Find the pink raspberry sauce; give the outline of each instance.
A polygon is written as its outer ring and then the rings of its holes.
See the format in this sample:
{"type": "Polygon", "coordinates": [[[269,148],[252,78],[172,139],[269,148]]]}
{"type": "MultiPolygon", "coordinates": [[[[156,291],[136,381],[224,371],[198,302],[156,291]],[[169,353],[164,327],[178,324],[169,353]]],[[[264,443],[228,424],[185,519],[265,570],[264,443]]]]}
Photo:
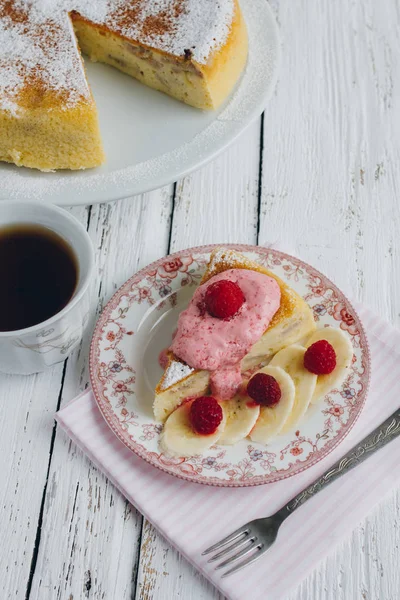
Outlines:
{"type": "Polygon", "coordinates": [[[177,332],[170,348],[176,356],[193,368],[212,371],[211,379],[214,395],[221,398],[233,397],[239,386],[240,362],[254,344],[263,334],[280,305],[280,289],[278,284],[273,278],[255,271],[244,269],[230,269],[213,277],[195,291],[188,308],[179,315],[177,332]],[[238,313],[229,320],[223,320],[213,317],[202,309],[204,305],[204,299],[208,286],[220,280],[228,280],[237,283],[243,292],[245,300],[238,313]]]}
{"type": "Polygon", "coordinates": [[[161,368],[165,370],[169,362],[168,355],[167,356],[168,348],[165,348],[159,353],[158,362],[161,368]]]}
{"type": "Polygon", "coordinates": [[[238,391],[242,383],[242,378],[241,373],[240,362],[232,366],[223,367],[211,372],[210,382],[211,386],[211,394],[216,397],[223,400],[232,398],[238,391]]]}

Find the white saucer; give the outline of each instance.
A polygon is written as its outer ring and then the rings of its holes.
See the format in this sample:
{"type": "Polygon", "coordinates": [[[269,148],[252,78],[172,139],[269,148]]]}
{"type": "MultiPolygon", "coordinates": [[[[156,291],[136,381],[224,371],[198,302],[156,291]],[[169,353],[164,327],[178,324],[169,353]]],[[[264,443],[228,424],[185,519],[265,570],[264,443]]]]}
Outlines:
{"type": "Polygon", "coordinates": [[[279,34],[273,14],[266,0],[240,0],[248,28],[250,47],[248,64],[239,85],[225,105],[216,112],[204,112],[185,105],[149,88],[108,66],[86,62],[88,76],[99,112],[101,132],[107,157],[106,163],[101,168],[78,172],[43,173],[33,170],[0,163],[0,199],[35,199],[62,205],[80,205],[115,200],[154,189],[175,181],[211,160],[232,142],[262,112],[275,84],[279,62],[280,50],[279,34]]]}

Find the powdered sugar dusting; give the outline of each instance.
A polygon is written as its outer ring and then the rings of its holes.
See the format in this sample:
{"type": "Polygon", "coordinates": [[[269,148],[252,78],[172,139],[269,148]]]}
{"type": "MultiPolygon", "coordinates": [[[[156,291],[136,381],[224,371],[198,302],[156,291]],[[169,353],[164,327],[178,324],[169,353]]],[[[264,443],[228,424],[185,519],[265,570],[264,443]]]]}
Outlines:
{"type": "Polygon", "coordinates": [[[219,264],[223,261],[224,263],[232,268],[235,264],[237,262],[238,254],[232,250],[221,247],[219,248],[213,253],[208,267],[209,271],[213,271],[216,267],[219,264]]]}
{"type": "Polygon", "coordinates": [[[0,0],[0,108],[17,115],[19,111],[18,96],[26,84],[33,80],[46,88],[62,94],[67,105],[74,104],[80,100],[91,98],[68,12],[74,10],[96,24],[105,25],[111,30],[160,50],[182,57],[186,53],[199,63],[206,63],[212,52],[225,42],[229,33],[235,10],[234,0],[154,0],[0,0]]]}
{"type": "Polygon", "coordinates": [[[49,89],[61,94],[66,105],[74,104],[80,100],[91,98],[81,59],[76,46],[76,41],[69,18],[63,15],[58,1],[54,7],[49,0],[30,1],[24,0],[14,0],[10,3],[0,2],[0,107],[16,116],[20,111],[18,97],[23,88],[33,81],[40,91],[49,89]]]}
{"type": "Polygon", "coordinates": [[[180,362],[176,361],[172,361],[168,367],[165,373],[161,386],[162,389],[167,389],[171,386],[190,375],[194,370],[194,369],[180,362]]]}
{"type": "Polygon", "coordinates": [[[213,51],[222,45],[228,37],[234,16],[235,8],[234,0],[129,0],[105,0],[98,2],[91,0],[75,0],[76,10],[89,19],[96,23],[106,23],[109,28],[135,40],[161,50],[182,57],[188,49],[196,62],[205,64],[213,51]],[[130,10],[134,16],[127,17],[130,10]],[[147,22],[154,25],[146,27],[147,22]]]}
{"type": "Polygon", "coordinates": [[[221,247],[216,250],[212,255],[208,266],[207,273],[211,276],[217,272],[222,263],[225,269],[229,269],[236,268],[239,263],[252,269],[253,263],[245,257],[232,250],[221,247]]]}

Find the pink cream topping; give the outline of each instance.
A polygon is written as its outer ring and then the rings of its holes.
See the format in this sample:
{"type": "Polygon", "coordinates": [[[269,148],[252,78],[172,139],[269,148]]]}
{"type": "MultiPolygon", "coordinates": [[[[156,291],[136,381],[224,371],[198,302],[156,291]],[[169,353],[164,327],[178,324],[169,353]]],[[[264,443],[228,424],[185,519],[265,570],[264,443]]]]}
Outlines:
{"type": "Polygon", "coordinates": [[[240,364],[240,362],[232,366],[223,367],[211,372],[210,382],[212,395],[222,400],[229,399],[233,397],[238,391],[242,383],[242,378],[240,364]]]}
{"type": "Polygon", "coordinates": [[[158,362],[159,364],[162,369],[165,370],[169,363],[168,353],[168,349],[166,348],[165,348],[159,353],[158,362]]]}
{"type": "Polygon", "coordinates": [[[170,348],[178,357],[192,368],[213,371],[211,378],[214,394],[222,398],[232,397],[240,384],[238,376],[238,364],[258,339],[262,336],[280,305],[280,287],[274,279],[256,271],[244,269],[230,269],[213,277],[196,290],[187,309],[180,314],[177,332],[170,348]],[[220,280],[228,280],[237,283],[245,296],[245,301],[235,316],[228,320],[219,319],[212,316],[204,310],[204,299],[208,286],[220,280]]]}

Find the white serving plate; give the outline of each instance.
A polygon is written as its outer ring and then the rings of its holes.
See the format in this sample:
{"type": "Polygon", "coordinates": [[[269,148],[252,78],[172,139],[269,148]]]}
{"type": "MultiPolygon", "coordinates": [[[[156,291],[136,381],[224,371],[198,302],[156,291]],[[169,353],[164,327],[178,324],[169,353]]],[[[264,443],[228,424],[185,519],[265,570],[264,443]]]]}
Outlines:
{"type": "Polygon", "coordinates": [[[116,200],[145,192],[173,182],[208,162],[228,146],[263,110],[275,84],[280,56],[280,45],[278,31],[274,17],[266,0],[240,0],[249,32],[249,59],[244,75],[229,100],[217,111],[201,111],[183,104],[159,92],[152,90],[109,66],[85,62],[89,80],[99,112],[101,132],[107,157],[106,163],[100,168],[77,172],[63,171],[47,173],[0,163],[0,199],[35,199],[60,205],[80,205],[116,200]]]}
{"type": "Polygon", "coordinates": [[[157,361],[160,351],[170,345],[180,311],[186,307],[201,278],[214,246],[188,249],[162,259],[148,266],[128,280],[116,293],[107,305],[100,317],[93,336],[90,355],[90,374],[93,392],[101,412],[112,430],[125,445],[149,463],[170,474],[194,482],[218,486],[243,487],[274,482],[296,474],[313,465],[332,451],[348,433],[362,410],[369,384],[370,366],[368,343],[361,323],[354,309],[341,291],[320,272],[300,260],[275,250],[252,246],[224,245],[235,249],[269,268],[303,296],[313,310],[318,328],[329,326],[340,328],[349,336],[354,350],[353,364],[344,383],[310,408],[296,429],[278,437],[266,447],[246,439],[232,446],[215,445],[203,455],[186,458],[170,458],[161,451],[159,441],[162,426],[154,420],[152,409],[155,387],[162,373],[157,361]]]}

